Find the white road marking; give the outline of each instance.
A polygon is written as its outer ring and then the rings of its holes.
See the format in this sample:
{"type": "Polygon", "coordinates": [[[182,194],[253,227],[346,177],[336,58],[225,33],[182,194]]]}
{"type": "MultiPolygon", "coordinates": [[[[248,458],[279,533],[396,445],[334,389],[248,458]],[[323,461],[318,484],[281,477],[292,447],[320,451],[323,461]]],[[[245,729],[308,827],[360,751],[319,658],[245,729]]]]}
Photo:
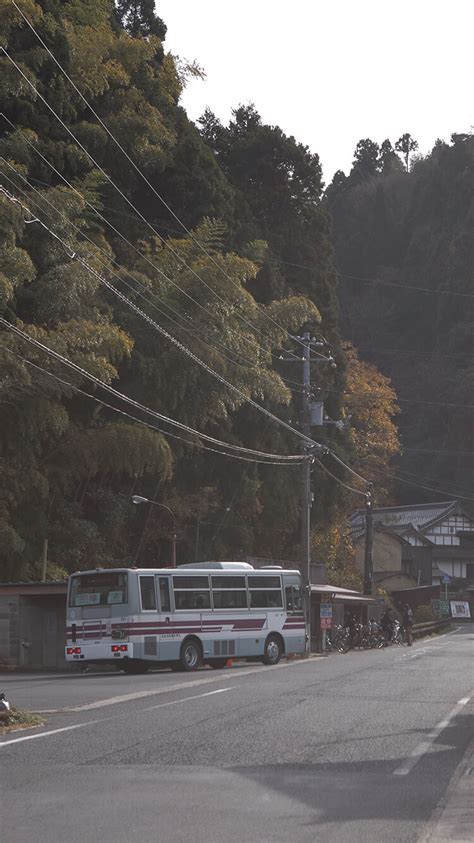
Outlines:
{"type": "Polygon", "coordinates": [[[468,696],[459,700],[457,704],[447,716],[447,717],[438,723],[432,731],[428,734],[427,739],[418,744],[412,752],[409,758],[400,765],[393,771],[393,775],[400,776],[404,776],[410,773],[419,760],[429,751],[433,743],[444,729],[449,726],[451,722],[460,712],[472,697],[468,696]]]}
{"type": "Polygon", "coordinates": [[[5,746],[31,740],[53,735],[95,724],[102,721],[98,720],[95,720],[93,721],[89,721],[85,723],[77,724],[31,735],[27,735],[17,738],[11,739],[6,741],[0,742],[0,749],[5,746]]]}
{"type": "MultiPolygon", "coordinates": [[[[50,736],[69,731],[81,728],[110,720],[112,718],[100,718],[102,719],[89,721],[85,723],[71,725],[69,726],[34,734],[24,735],[20,737],[0,742],[0,748],[6,746],[44,737],[50,736]]],[[[161,707],[172,706],[192,700],[222,693],[233,690],[233,687],[227,687],[196,695],[186,697],[178,700],[174,700],[144,709],[144,711],[150,711],[161,707]]]]}
{"type": "MultiPolygon", "coordinates": [[[[53,710],[42,713],[79,712],[92,710],[133,700],[179,691],[191,687],[196,687],[205,684],[209,684],[221,681],[225,682],[230,680],[229,672],[226,672],[216,676],[194,680],[157,689],[136,692],[117,696],[82,705],[53,710]]],[[[267,671],[262,667],[257,667],[248,669],[236,669],[232,674],[232,681],[241,677],[257,673],[264,675],[267,671]]],[[[300,665],[308,665],[312,659],[302,659],[304,660],[287,662],[271,667],[272,671],[284,668],[294,667],[300,665]]]]}
{"type": "Polygon", "coordinates": [[[188,702],[186,701],[210,696],[233,690],[233,687],[229,687],[227,688],[219,689],[201,694],[191,696],[178,700],[165,702],[142,710],[146,712],[163,707],[169,706],[173,706],[178,704],[188,702]]]}

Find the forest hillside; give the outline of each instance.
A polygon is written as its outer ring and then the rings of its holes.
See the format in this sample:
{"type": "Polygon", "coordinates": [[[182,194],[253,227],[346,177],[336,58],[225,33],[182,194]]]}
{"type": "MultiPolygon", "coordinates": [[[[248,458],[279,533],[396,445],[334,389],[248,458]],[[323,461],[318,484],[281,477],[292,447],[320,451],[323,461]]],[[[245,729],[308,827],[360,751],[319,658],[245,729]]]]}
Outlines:
{"type": "Polygon", "coordinates": [[[474,318],[474,135],[453,133],[449,143],[439,140],[426,158],[416,154],[417,142],[408,134],[399,139],[394,148],[388,139],[379,144],[368,138],[360,141],[355,151],[353,167],[348,176],[338,171],[326,192],[326,205],[333,219],[333,238],[338,269],[342,332],[355,344],[364,360],[372,362],[393,382],[401,412],[398,419],[403,452],[393,471],[398,476],[397,497],[400,502],[411,502],[415,493],[420,501],[433,499],[432,488],[446,491],[445,500],[462,494],[472,499],[474,410],[473,399],[474,376],[473,357],[474,318]]]}
{"type": "Polygon", "coordinates": [[[313,465],[316,493],[313,509],[315,540],[321,540],[375,481],[379,502],[390,497],[389,463],[398,450],[396,395],[388,380],[346,340],[339,326],[337,277],[318,155],[274,126],[265,125],[254,107],[237,107],[227,127],[207,111],[198,128],[187,117],[179,101],[187,79],[201,72],[198,66],[172,56],[166,49],[166,25],[155,13],[153,3],[104,0],[24,0],[16,5],[0,0],[0,319],[0,580],[38,578],[45,562],[49,579],[79,568],[136,563],[147,565],[170,563],[172,533],[177,530],[178,562],[206,558],[300,558],[301,465],[289,459],[301,455],[302,366],[301,331],[309,331],[320,344],[311,364],[314,396],[323,400],[329,419],[342,421],[313,430],[313,435],[362,476],[360,481],[328,456],[313,465]],[[131,505],[134,493],[159,502],[163,508],[131,505]],[[358,492],[355,497],[341,482],[352,477],[358,492]]]}

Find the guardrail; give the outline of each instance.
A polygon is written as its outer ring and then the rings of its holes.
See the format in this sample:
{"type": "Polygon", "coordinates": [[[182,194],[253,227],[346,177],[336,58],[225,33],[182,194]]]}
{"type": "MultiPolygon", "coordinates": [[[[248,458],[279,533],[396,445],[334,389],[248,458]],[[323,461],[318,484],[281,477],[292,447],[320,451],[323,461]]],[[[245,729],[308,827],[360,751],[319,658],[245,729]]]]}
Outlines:
{"type": "Polygon", "coordinates": [[[416,624],[413,625],[413,637],[421,637],[442,628],[451,626],[452,620],[450,617],[445,619],[439,620],[416,624]]]}

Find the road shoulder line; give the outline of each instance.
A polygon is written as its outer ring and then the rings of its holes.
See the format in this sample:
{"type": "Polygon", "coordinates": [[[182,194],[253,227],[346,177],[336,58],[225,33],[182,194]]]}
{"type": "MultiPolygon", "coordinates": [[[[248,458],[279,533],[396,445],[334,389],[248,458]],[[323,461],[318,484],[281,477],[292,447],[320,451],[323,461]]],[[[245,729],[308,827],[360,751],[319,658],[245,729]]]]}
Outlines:
{"type": "Polygon", "coordinates": [[[456,769],[445,793],[438,803],[428,823],[417,840],[417,843],[461,843],[466,843],[472,839],[472,830],[474,826],[474,801],[473,797],[474,777],[474,740],[472,740],[456,769]]]}

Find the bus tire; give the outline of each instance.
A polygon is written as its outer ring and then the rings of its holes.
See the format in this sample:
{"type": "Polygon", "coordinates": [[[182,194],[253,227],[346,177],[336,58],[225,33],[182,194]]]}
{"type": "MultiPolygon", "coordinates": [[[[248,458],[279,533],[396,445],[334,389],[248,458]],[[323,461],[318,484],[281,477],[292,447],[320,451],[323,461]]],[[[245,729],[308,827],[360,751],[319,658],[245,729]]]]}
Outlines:
{"type": "Polygon", "coordinates": [[[228,661],[228,657],[224,657],[226,658],[220,658],[212,659],[208,661],[209,666],[214,669],[223,669],[226,665],[228,661]]]}
{"type": "Polygon", "coordinates": [[[150,665],[145,662],[138,659],[124,659],[122,667],[125,673],[128,674],[134,675],[147,673],[150,669],[150,665]]]}
{"type": "Polygon", "coordinates": [[[197,670],[202,665],[202,648],[198,639],[194,638],[187,638],[183,643],[180,650],[180,663],[185,671],[189,672],[197,670]]]}
{"type": "Polygon", "coordinates": [[[264,649],[263,664],[268,665],[276,665],[280,660],[284,650],[282,638],[277,634],[270,634],[266,640],[264,649]]]}

